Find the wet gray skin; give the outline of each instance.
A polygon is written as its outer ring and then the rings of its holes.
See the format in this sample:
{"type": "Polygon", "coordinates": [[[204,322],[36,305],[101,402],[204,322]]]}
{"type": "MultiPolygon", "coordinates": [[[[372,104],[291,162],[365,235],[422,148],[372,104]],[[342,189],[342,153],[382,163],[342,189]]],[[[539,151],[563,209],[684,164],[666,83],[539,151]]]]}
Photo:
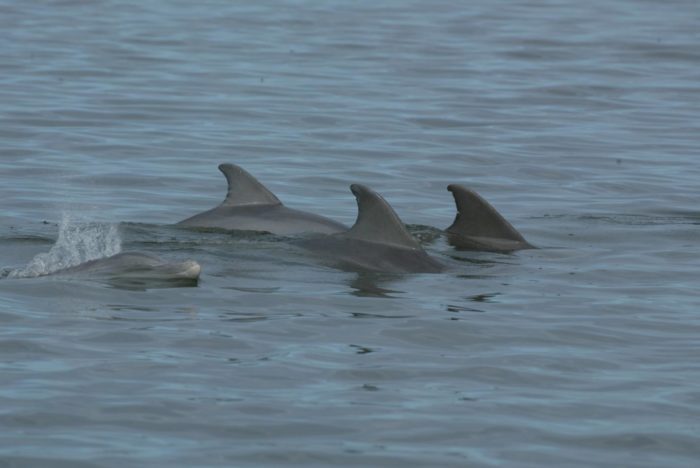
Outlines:
{"type": "Polygon", "coordinates": [[[351,190],[356,198],[358,206],[358,217],[352,228],[348,231],[332,235],[302,240],[294,243],[321,257],[326,261],[342,269],[393,273],[426,272],[432,273],[442,271],[444,268],[442,264],[428,255],[408,231],[403,223],[391,207],[380,195],[363,185],[353,184],[351,190]]]}
{"type": "Polygon", "coordinates": [[[88,275],[92,277],[107,278],[119,278],[124,279],[128,278],[146,280],[198,280],[202,268],[197,262],[190,260],[179,262],[169,262],[148,254],[133,252],[125,252],[108,257],[88,261],[78,265],[53,272],[50,275],[88,275]]]}
{"type": "Polygon", "coordinates": [[[452,225],[446,229],[449,243],[458,249],[503,252],[535,248],[491,205],[477,193],[461,185],[451,184],[447,189],[453,194],[457,209],[457,215],[452,225]]]}
{"type": "Polygon", "coordinates": [[[342,232],[348,229],[345,225],[325,217],[302,211],[289,208],[283,205],[277,197],[245,170],[235,164],[221,164],[219,168],[228,181],[228,192],[226,198],[219,206],[181,221],[176,225],[190,227],[217,228],[231,230],[241,230],[264,231],[279,235],[292,235],[306,233],[330,234],[342,232]]]}

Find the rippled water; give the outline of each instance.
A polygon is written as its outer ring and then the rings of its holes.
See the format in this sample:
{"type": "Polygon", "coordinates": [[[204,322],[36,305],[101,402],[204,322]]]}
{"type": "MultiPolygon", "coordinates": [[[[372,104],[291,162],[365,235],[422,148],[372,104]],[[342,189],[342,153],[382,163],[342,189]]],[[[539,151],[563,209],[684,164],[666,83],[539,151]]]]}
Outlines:
{"type": "Polygon", "coordinates": [[[172,259],[195,258],[204,268],[197,288],[124,288],[84,278],[3,279],[0,288],[0,466],[89,466],[695,466],[700,455],[699,191],[700,9],[695,1],[497,1],[316,2],[48,1],[0,1],[0,269],[18,269],[60,244],[91,250],[110,227],[90,231],[83,226],[115,226],[122,246],[172,259]],[[449,266],[446,273],[395,276],[348,273],[319,264],[272,235],[181,230],[168,225],[219,203],[226,183],[215,167],[225,161],[240,164],[269,186],[286,204],[352,224],[357,210],[348,184],[360,182],[380,191],[433,255],[449,266]],[[478,190],[539,248],[510,255],[453,251],[435,229],[447,227],[455,214],[448,183],[460,183],[478,190]],[[66,245],[60,243],[59,226],[64,212],[75,222],[66,245]]]}

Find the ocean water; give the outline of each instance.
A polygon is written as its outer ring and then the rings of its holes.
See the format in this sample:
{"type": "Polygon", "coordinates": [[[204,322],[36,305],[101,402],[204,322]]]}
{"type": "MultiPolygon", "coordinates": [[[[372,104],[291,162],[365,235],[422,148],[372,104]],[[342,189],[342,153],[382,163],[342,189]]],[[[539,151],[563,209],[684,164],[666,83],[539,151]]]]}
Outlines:
{"type": "Polygon", "coordinates": [[[196,259],[204,268],[198,287],[123,287],[94,278],[41,277],[0,279],[0,466],[102,467],[141,466],[523,466],[691,467],[700,460],[700,189],[700,8],[696,0],[490,1],[163,1],[76,0],[27,2],[0,0],[0,268],[6,277],[17,271],[45,271],[123,250],[136,250],[175,260],[196,259]],[[220,203],[227,187],[216,166],[222,162],[238,163],[265,183],[285,204],[353,224],[357,207],[348,185],[362,182],[385,196],[429,252],[449,267],[441,274],[371,275],[333,269],[291,248],[284,239],[256,233],[206,232],[174,228],[171,224],[220,203]],[[439,233],[455,216],[449,183],[469,185],[497,207],[538,249],[506,254],[454,251],[439,233]]]}

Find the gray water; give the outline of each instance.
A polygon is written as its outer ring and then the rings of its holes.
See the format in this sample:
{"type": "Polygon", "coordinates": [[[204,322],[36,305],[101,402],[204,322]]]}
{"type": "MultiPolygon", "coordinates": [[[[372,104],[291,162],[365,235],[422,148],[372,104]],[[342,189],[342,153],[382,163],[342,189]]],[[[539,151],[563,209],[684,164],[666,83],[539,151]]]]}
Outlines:
{"type": "Polygon", "coordinates": [[[123,249],[142,251],[173,260],[195,258],[204,268],[197,288],[123,287],[96,279],[47,277],[0,280],[0,466],[120,467],[125,466],[578,466],[691,467],[700,459],[699,165],[700,149],[700,6],[696,1],[373,1],[281,2],[67,0],[34,2],[0,1],[0,266],[6,274],[29,267],[39,254],[53,262],[78,261],[123,249]],[[429,252],[449,267],[441,274],[371,275],[336,270],[290,248],[286,241],[266,234],[186,231],[169,225],[221,202],[227,185],[215,166],[222,162],[238,163],[261,180],[287,204],[353,224],[357,209],[348,184],[363,183],[383,194],[429,252]],[[493,203],[538,249],[509,254],[456,252],[439,233],[456,214],[448,183],[467,184],[493,203]]]}

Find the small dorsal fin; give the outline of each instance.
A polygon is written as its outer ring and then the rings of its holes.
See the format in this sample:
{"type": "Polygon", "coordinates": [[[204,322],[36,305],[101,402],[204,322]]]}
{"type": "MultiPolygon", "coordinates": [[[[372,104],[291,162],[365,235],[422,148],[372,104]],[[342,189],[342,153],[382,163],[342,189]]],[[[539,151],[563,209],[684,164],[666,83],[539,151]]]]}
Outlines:
{"type": "Polygon", "coordinates": [[[228,190],[226,198],[222,204],[229,206],[256,205],[277,205],[281,204],[280,200],[253,176],[237,165],[228,163],[219,165],[219,169],[226,177],[228,184],[228,190]]]}
{"type": "Polygon", "coordinates": [[[452,225],[446,231],[466,236],[505,239],[527,243],[521,234],[490,204],[474,191],[457,184],[451,184],[446,188],[453,194],[458,212],[452,225]]]}
{"type": "Polygon", "coordinates": [[[350,188],[356,198],[358,206],[358,214],[356,222],[350,230],[342,235],[346,237],[367,241],[388,244],[408,248],[420,248],[419,244],[408,231],[391,206],[377,193],[365,186],[358,184],[353,184],[350,188]]]}

